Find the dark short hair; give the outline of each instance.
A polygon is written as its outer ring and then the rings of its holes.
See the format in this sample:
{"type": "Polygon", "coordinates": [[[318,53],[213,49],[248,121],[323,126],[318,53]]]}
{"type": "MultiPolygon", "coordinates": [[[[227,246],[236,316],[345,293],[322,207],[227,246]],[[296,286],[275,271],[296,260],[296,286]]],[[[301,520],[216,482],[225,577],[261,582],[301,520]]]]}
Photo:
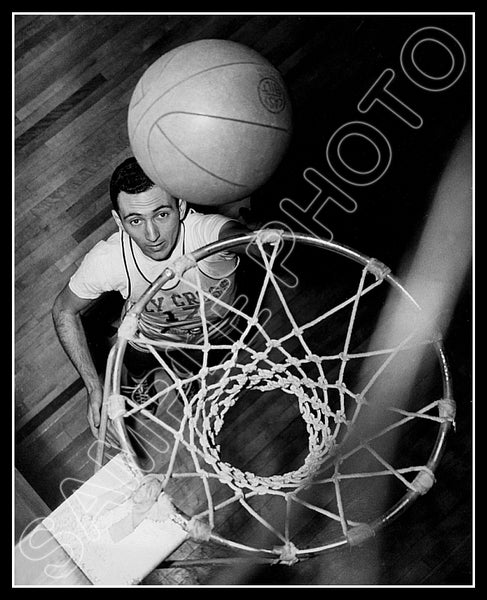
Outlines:
{"type": "Polygon", "coordinates": [[[130,157],[117,166],[112,175],[110,182],[110,196],[112,204],[116,212],[119,213],[118,196],[121,191],[131,194],[136,194],[146,191],[156,185],[144,172],[137,161],[134,157],[130,157]]]}

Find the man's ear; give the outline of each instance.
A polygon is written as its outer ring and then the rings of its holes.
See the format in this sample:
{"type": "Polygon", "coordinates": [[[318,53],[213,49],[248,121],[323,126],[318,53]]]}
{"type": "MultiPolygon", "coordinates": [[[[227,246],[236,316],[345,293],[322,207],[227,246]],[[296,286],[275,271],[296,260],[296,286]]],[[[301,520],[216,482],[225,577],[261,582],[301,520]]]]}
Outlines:
{"type": "Polygon", "coordinates": [[[187,203],[186,201],[182,199],[178,199],[178,207],[180,216],[180,220],[183,220],[186,214],[187,208],[187,203]]]}
{"type": "Polygon", "coordinates": [[[123,230],[123,227],[122,222],[119,215],[118,214],[113,208],[111,212],[111,213],[119,229],[123,230]]]}

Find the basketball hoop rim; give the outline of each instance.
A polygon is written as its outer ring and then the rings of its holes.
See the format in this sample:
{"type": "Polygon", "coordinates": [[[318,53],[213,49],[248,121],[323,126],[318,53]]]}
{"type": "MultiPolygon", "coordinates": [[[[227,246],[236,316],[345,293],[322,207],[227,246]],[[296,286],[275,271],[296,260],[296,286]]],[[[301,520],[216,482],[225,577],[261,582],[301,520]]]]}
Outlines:
{"type": "MultiPolygon", "coordinates": [[[[243,244],[260,243],[264,231],[267,236],[270,230],[260,230],[255,232],[224,239],[207,245],[182,258],[184,263],[174,268],[175,260],[170,264],[146,290],[134,305],[127,316],[135,320],[157,290],[180,271],[184,271],[199,261],[217,253],[229,251],[243,244]]],[[[345,245],[306,234],[276,230],[272,230],[283,242],[298,242],[328,251],[348,258],[364,267],[373,264],[372,273],[386,281],[404,296],[421,312],[421,307],[399,280],[385,265],[345,245]]],[[[400,499],[381,516],[369,524],[366,532],[360,532],[355,536],[343,536],[319,547],[302,549],[297,549],[296,554],[302,558],[309,557],[330,549],[362,542],[398,517],[424,492],[420,490],[408,489],[400,499]]],[[[110,395],[120,393],[123,357],[127,343],[127,337],[119,335],[109,355],[107,364],[99,441],[104,439],[105,431],[101,428],[106,425],[110,395]]],[[[452,425],[452,419],[446,419],[440,422],[434,445],[424,469],[431,473],[435,473],[445,448],[447,435],[452,425]]],[[[439,335],[432,342],[439,361],[442,379],[443,398],[454,406],[451,377],[442,339],[439,335]]],[[[123,450],[136,471],[140,468],[123,422],[123,417],[116,417],[113,422],[123,450]]],[[[217,534],[211,533],[211,539],[229,547],[266,556],[273,555],[271,551],[257,550],[223,538],[217,534]]],[[[103,465],[103,442],[99,442],[96,471],[103,465]]]]}

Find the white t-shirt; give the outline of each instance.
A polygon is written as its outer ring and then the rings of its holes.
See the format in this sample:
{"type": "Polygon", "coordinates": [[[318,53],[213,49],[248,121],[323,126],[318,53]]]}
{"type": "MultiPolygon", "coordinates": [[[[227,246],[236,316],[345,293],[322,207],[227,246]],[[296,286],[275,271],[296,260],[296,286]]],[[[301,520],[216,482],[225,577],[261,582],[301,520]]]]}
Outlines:
{"type": "MultiPolygon", "coordinates": [[[[80,298],[95,299],[107,291],[118,291],[126,301],[126,309],[140,298],[149,285],[159,276],[170,262],[176,258],[218,240],[220,230],[230,219],[221,215],[204,215],[190,209],[182,222],[178,239],[170,258],[163,261],[155,261],[146,256],[126,233],[120,229],[106,240],[98,242],[85,256],[79,268],[70,279],[69,288],[80,298]]],[[[175,277],[166,283],[147,304],[139,322],[142,333],[154,340],[165,333],[171,333],[171,329],[189,329],[201,326],[200,301],[195,285],[199,281],[203,290],[229,304],[233,301],[235,293],[235,273],[239,258],[234,253],[222,252],[199,261],[196,268],[190,268],[179,282],[175,277]]],[[[221,307],[205,298],[206,314],[210,322],[217,322],[228,312],[221,307]]]]}

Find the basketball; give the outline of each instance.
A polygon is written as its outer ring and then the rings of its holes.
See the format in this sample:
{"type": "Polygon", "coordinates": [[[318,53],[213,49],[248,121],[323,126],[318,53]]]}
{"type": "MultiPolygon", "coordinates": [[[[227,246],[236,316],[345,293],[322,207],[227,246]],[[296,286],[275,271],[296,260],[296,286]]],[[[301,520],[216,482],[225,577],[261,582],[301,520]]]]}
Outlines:
{"type": "Polygon", "coordinates": [[[185,44],[167,52],[146,69],[133,91],[128,110],[128,133],[132,151],[142,168],[151,179],[174,196],[194,204],[221,205],[245,198],[268,181],[280,163],[289,144],[292,132],[292,111],[288,93],[282,77],[276,68],[256,51],[239,43],[218,39],[206,39],[185,44]]]}

